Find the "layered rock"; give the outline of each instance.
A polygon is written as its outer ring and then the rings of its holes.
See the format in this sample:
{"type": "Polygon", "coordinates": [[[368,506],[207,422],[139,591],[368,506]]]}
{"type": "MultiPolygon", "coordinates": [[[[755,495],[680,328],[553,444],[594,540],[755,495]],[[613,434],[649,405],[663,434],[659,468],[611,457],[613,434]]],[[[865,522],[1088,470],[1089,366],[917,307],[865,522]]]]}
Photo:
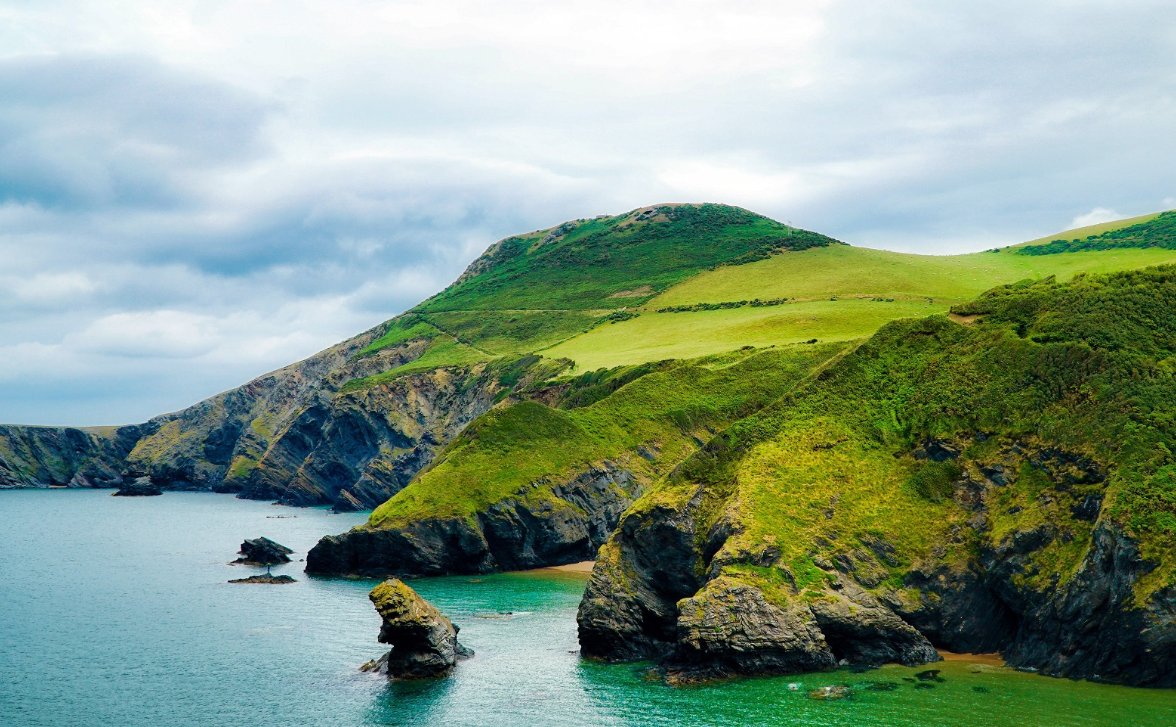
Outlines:
{"type": "Polygon", "coordinates": [[[445,675],[452,669],[460,658],[468,658],[474,652],[458,643],[457,636],[459,629],[437,609],[400,580],[390,579],[374,588],[368,596],[382,619],[378,640],[392,647],[389,653],[378,661],[365,666],[366,670],[383,668],[390,678],[425,678],[445,675]]]}
{"type": "Polygon", "coordinates": [[[303,506],[330,504],[339,510],[373,509],[405,486],[464,426],[491,408],[504,387],[484,364],[409,374],[378,385],[343,391],[346,382],[392,369],[422,354],[426,341],[411,341],[365,356],[358,354],[382,329],[374,330],[174,414],[164,415],[142,425],[97,429],[0,426],[0,487],[119,487],[142,474],[164,489],[209,490],[303,506]]]}
{"type": "Polygon", "coordinates": [[[450,573],[473,573],[522,569],[590,560],[612,531],[623,512],[640,493],[641,485],[631,472],[612,463],[602,463],[551,487],[554,497],[535,500],[527,496],[539,483],[527,484],[517,496],[495,504],[471,518],[426,518],[398,527],[361,526],[343,534],[323,537],[308,554],[306,569],[308,573],[339,575],[436,575],[450,573]]]}
{"type": "Polygon", "coordinates": [[[291,562],[289,556],[293,550],[265,537],[259,537],[243,541],[239,553],[240,557],[233,562],[239,564],[267,566],[291,562]]]}
{"type": "Polygon", "coordinates": [[[0,425],[0,488],[47,487],[56,486],[109,488],[124,485],[125,459],[140,437],[151,430],[150,426],[138,426],[101,428],[29,427],[0,425]]]}

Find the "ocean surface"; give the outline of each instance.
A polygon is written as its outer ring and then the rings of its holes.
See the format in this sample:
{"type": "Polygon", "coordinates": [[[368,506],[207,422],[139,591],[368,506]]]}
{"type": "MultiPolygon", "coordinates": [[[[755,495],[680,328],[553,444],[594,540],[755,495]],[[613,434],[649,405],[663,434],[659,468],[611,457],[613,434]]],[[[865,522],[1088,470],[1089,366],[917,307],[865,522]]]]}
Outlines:
{"type": "Polygon", "coordinates": [[[917,681],[914,668],[888,667],[860,674],[846,672],[735,681],[678,689],[650,679],[643,665],[604,665],[582,661],[576,652],[575,613],[585,577],[552,571],[414,580],[412,585],[460,624],[462,641],[478,653],[444,680],[395,684],[357,668],[384,650],[376,641],[379,621],[365,595],[376,581],[308,578],[298,562],[274,570],[299,578],[292,586],[230,585],[227,581],[259,570],[229,565],[242,539],[265,535],[294,549],[300,559],[321,535],[345,530],[365,518],[313,509],[296,509],[208,494],[169,493],[157,498],[113,498],[108,491],[0,491],[0,726],[335,725],[752,725],[955,726],[1176,725],[1176,691],[1143,690],[1047,678],[978,662],[956,661],[939,664],[941,681],[917,681]],[[809,700],[808,690],[841,682],[853,686],[852,697],[841,701],[809,700]]]}

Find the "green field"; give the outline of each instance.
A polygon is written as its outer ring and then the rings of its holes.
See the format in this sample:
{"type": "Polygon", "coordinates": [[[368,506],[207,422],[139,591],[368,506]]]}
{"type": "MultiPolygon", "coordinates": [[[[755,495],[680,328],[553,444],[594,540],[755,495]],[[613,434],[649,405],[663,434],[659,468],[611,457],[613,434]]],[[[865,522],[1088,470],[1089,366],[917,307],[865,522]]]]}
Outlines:
{"type": "Polygon", "coordinates": [[[937,314],[994,286],[1029,278],[1038,279],[1053,275],[1064,281],[1079,273],[1101,273],[1176,262],[1176,250],[1148,248],[1031,256],[1004,251],[950,256],[915,255],[844,246],[832,246],[778,255],[745,265],[722,267],[702,273],[642,305],[640,317],[599,327],[543,351],[543,356],[572,358],[578,371],[645,361],[700,356],[749,345],[761,347],[810,340],[843,340],[868,336],[889,320],[937,314]],[[764,299],[790,297],[798,302],[774,306],[677,313],[656,313],[659,308],[747,299],[751,295],[764,299]]]}

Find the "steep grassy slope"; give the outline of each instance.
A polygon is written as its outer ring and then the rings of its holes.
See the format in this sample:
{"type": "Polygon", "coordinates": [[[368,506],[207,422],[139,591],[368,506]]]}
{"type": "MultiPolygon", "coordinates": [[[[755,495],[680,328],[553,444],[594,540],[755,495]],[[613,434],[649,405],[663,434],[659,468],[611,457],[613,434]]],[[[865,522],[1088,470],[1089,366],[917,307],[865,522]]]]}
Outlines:
{"type": "Polygon", "coordinates": [[[325,538],[307,558],[310,572],[382,574],[393,571],[402,573],[473,572],[590,558],[633,498],[648,484],[669,471],[723,427],[770,402],[843,350],[839,345],[789,347],[761,352],[741,351],[722,357],[618,370],[518,392],[527,398],[501,406],[468,427],[418,479],[372,513],[371,522],[339,538],[325,538]]]}
{"type": "Polygon", "coordinates": [[[1176,494],[1172,448],[1176,440],[1176,266],[1103,277],[1083,277],[1066,286],[1049,281],[1005,287],[954,309],[967,326],[941,316],[893,323],[768,408],[734,425],[683,464],[631,508],[602,552],[580,612],[584,653],[610,658],[665,656],[671,669],[690,674],[830,669],[838,661],[916,663],[936,658],[931,644],[957,650],[1002,650],[1012,662],[1057,674],[1170,686],[1176,673],[1176,494]]]}

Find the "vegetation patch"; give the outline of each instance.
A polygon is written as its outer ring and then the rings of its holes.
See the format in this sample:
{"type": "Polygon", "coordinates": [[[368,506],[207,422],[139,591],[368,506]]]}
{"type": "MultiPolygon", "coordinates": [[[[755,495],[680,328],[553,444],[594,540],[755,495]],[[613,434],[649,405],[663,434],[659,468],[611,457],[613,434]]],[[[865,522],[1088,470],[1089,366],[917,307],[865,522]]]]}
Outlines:
{"type": "Polygon", "coordinates": [[[1020,255],[1049,255],[1082,251],[1093,251],[1132,248],[1153,248],[1176,249],[1176,211],[1167,211],[1140,223],[1104,231],[1081,238],[1063,239],[1054,239],[1044,243],[1027,245],[1015,248],[1015,252],[1020,255]]]}

